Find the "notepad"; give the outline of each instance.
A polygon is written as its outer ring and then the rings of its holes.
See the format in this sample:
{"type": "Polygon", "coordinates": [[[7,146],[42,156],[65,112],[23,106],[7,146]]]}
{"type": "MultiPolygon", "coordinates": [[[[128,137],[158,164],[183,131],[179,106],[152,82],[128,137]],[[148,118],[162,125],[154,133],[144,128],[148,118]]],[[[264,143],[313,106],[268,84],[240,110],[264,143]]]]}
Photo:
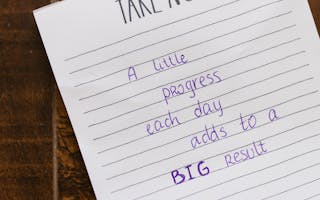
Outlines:
{"type": "Polygon", "coordinates": [[[190,200],[237,200],[248,199],[315,200],[320,198],[320,100],[319,96],[320,76],[320,43],[307,0],[139,0],[65,0],[34,11],[34,15],[57,82],[73,126],[97,199],[110,200],[190,200]]]}

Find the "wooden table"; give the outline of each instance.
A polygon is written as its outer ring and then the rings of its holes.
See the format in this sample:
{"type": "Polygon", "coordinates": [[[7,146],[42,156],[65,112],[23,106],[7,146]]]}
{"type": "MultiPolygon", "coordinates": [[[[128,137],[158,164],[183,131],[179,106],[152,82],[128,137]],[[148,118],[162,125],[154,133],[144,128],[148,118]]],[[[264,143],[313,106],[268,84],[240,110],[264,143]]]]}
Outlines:
{"type": "MultiPolygon", "coordinates": [[[[95,199],[72,128],[52,74],[41,40],[32,15],[32,10],[50,3],[50,0],[0,0],[0,200],[28,199],[33,200],[66,199],[95,199]]],[[[309,0],[319,29],[320,31],[320,0],[309,0]]]]}

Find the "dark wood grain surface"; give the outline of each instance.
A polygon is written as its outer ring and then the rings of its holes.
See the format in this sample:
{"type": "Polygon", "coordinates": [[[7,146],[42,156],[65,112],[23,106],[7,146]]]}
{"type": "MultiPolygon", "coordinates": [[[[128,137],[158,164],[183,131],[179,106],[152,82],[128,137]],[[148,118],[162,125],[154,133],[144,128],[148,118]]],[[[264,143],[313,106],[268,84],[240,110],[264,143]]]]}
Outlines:
{"type": "Polygon", "coordinates": [[[53,164],[52,159],[53,155],[52,146],[53,142],[52,137],[52,105],[54,84],[51,72],[31,11],[36,8],[49,2],[45,0],[26,0],[22,1],[14,0],[0,0],[0,199],[4,200],[8,199],[12,200],[17,199],[53,199],[52,187],[53,179],[53,164]]]}
{"type": "Polygon", "coordinates": [[[56,120],[56,125],[57,147],[56,152],[58,164],[58,183],[59,199],[77,200],[88,199],[95,199],[87,173],[75,138],[74,133],[70,125],[70,122],[60,95],[57,91],[56,102],[56,108],[57,112],[55,120],[56,120]]]}
{"type": "MultiPolygon", "coordinates": [[[[38,32],[32,14],[32,10],[50,3],[50,0],[0,0],[0,200],[30,199],[35,200],[63,199],[68,200],[95,199],[69,119],[57,88],[38,32]]],[[[310,4],[319,30],[320,30],[320,0],[310,0],[310,4]]]]}

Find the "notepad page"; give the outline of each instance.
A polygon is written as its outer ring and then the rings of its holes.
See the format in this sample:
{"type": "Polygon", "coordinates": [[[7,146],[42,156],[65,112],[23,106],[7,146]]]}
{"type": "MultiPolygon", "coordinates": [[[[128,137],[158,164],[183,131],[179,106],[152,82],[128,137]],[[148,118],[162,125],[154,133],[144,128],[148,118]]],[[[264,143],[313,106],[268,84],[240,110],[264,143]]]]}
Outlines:
{"type": "Polygon", "coordinates": [[[35,18],[57,82],[73,126],[97,199],[116,200],[129,200],[198,199],[209,200],[270,199],[293,200],[320,199],[320,104],[319,91],[320,81],[319,38],[306,0],[174,0],[170,1],[150,0],[111,1],[107,0],[66,0],[34,11],[35,18]]]}

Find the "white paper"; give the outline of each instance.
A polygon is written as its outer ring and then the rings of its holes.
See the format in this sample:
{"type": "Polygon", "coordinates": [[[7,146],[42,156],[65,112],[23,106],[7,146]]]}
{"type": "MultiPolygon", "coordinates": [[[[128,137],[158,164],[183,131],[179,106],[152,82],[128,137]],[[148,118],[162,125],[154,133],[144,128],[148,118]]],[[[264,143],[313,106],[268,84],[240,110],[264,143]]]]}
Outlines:
{"type": "Polygon", "coordinates": [[[320,81],[319,38],[306,0],[211,0],[193,1],[181,0],[179,5],[175,1],[145,0],[139,5],[137,0],[121,1],[124,18],[118,1],[104,0],[67,0],[36,10],[34,13],[53,71],[73,126],[97,199],[123,200],[202,199],[208,200],[271,199],[319,199],[320,177],[320,110],[319,91],[320,81]],[[128,1],[131,9],[132,20],[130,23],[128,1]]]}

